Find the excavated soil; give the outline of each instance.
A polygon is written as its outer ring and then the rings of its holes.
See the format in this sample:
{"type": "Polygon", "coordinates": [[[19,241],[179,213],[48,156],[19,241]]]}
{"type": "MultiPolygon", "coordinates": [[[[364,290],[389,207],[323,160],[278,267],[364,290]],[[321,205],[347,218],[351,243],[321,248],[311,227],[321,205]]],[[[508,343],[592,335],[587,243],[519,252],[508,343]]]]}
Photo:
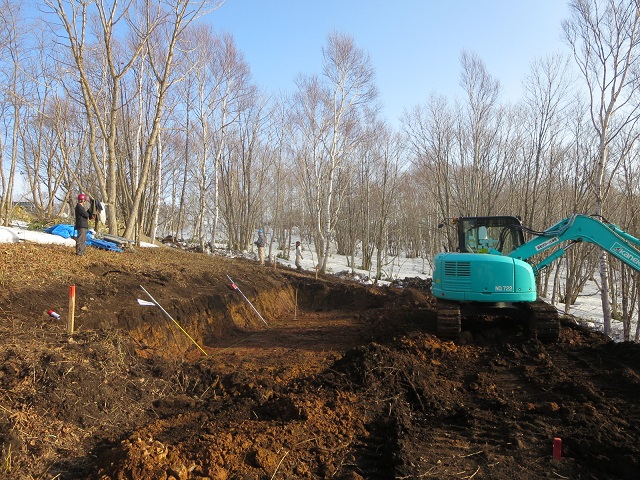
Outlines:
{"type": "Polygon", "coordinates": [[[389,287],[373,287],[340,278],[256,264],[252,261],[182,252],[174,249],[139,249],[116,253],[91,249],[83,258],[62,247],[20,244],[0,246],[0,478],[23,479],[177,480],[284,479],[640,479],[640,347],[635,344],[616,344],[565,319],[558,344],[543,344],[529,338],[519,325],[490,326],[466,335],[464,344],[440,340],[433,335],[434,313],[428,282],[413,280],[389,287]],[[67,333],[70,285],[76,286],[74,334],[67,333]],[[139,305],[137,299],[150,300],[145,290],[165,309],[139,305]],[[554,439],[561,439],[561,458],[553,458],[554,439]],[[45,313],[51,308],[62,315],[57,321],[45,313]],[[228,275],[241,291],[233,289],[228,275]]]}

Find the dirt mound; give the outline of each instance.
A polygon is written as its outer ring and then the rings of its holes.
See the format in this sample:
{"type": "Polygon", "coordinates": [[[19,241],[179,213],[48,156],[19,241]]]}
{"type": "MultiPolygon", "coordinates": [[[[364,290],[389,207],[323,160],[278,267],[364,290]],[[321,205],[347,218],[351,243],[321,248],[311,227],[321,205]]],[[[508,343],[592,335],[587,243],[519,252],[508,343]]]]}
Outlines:
{"type": "Polygon", "coordinates": [[[559,343],[549,345],[526,339],[516,329],[491,336],[477,336],[465,346],[433,337],[434,316],[428,283],[412,279],[384,289],[347,280],[258,265],[253,262],[163,249],[115,253],[92,250],[80,259],[64,248],[23,245],[1,246],[0,284],[2,288],[0,367],[0,478],[49,479],[233,479],[318,478],[365,479],[410,478],[539,479],[544,478],[627,479],[640,478],[640,414],[636,409],[640,386],[640,348],[634,344],[620,344],[566,322],[559,343]],[[71,283],[77,288],[76,332],[71,338],[66,334],[67,296],[71,283]],[[143,285],[171,316],[170,320],[155,307],[140,307],[136,298],[145,298],[143,285]],[[562,461],[552,459],[553,438],[562,439],[562,461]],[[268,325],[229,284],[230,275],[268,325]],[[58,322],[44,314],[50,307],[62,314],[58,322]]]}

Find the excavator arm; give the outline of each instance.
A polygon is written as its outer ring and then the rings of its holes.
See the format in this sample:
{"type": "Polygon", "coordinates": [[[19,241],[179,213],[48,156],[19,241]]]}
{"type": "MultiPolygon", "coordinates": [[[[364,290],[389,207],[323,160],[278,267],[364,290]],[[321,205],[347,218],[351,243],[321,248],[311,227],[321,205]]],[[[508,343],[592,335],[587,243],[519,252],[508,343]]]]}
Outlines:
{"type": "Polygon", "coordinates": [[[617,227],[613,224],[604,222],[592,216],[580,215],[576,214],[564,219],[508,254],[509,257],[525,261],[554,247],[561,246],[532,267],[535,274],[565,254],[568,249],[577,242],[588,242],[596,245],[603,249],[634,269],[640,272],[640,240],[617,227]]]}

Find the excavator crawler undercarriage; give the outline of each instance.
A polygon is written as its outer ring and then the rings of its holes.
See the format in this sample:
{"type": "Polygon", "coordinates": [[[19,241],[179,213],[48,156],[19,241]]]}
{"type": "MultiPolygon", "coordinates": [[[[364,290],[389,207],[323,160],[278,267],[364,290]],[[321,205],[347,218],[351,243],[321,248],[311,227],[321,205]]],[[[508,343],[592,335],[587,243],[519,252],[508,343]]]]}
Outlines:
{"type": "MultiPolygon", "coordinates": [[[[556,342],[559,338],[560,322],[556,308],[540,300],[533,302],[525,302],[514,304],[486,304],[474,302],[461,302],[437,299],[437,332],[439,337],[454,340],[459,339],[462,331],[463,319],[474,318],[481,316],[495,318],[508,318],[513,325],[514,320],[525,327],[530,336],[546,343],[556,342]]],[[[478,323],[473,323],[473,329],[482,328],[478,323]]],[[[472,324],[468,321],[467,326],[472,324]]]]}

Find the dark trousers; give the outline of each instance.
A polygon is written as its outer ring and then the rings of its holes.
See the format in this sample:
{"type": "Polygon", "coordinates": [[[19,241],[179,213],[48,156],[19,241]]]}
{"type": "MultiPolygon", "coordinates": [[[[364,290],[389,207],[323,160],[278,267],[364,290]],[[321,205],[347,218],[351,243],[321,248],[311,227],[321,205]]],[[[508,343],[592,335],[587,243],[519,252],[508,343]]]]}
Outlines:
{"type": "Polygon", "coordinates": [[[83,255],[85,251],[86,245],[86,241],[87,229],[85,228],[79,228],[78,231],[78,235],[76,238],[76,254],[79,255],[83,255]]]}

